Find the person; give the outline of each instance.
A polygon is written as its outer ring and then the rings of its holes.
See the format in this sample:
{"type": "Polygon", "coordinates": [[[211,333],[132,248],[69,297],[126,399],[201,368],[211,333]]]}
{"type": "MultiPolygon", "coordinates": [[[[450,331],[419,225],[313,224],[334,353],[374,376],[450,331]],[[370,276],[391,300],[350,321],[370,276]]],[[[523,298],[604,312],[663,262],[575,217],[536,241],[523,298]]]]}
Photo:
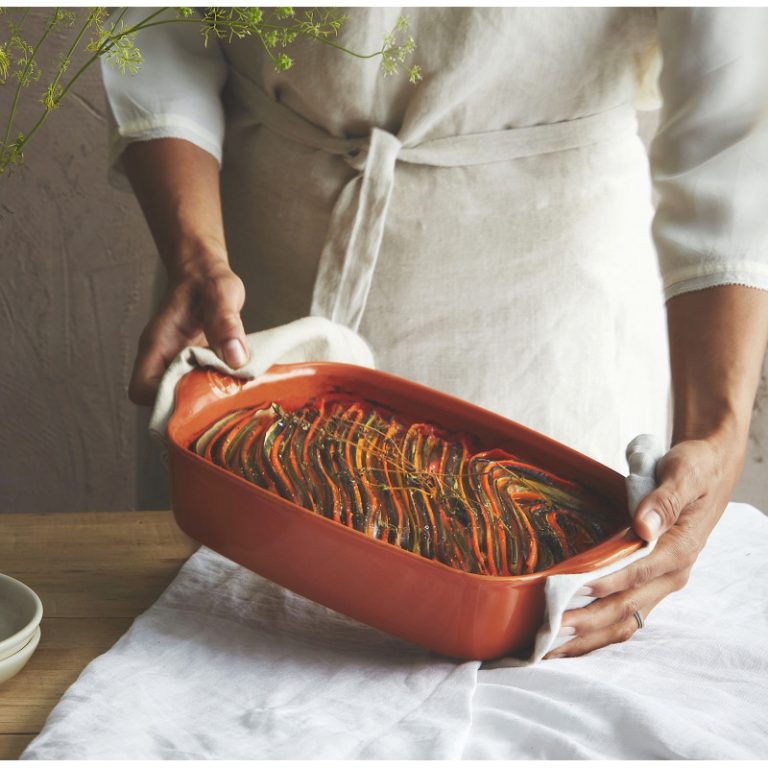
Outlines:
{"type": "MultiPolygon", "coordinates": [[[[658,488],[641,502],[632,525],[642,539],[660,539],[652,555],[589,586],[597,600],[564,616],[563,627],[574,636],[555,653],[576,656],[631,637],[661,600],[682,586],[725,508],[742,467],[753,404],[768,336],[768,132],[768,12],[761,9],[640,8],[406,8],[423,77],[417,84],[380,74],[376,61],[353,58],[310,40],[296,43],[294,68],[278,73],[256,39],[204,44],[194,24],[167,24],[143,31],[137,39],[145,64],[132,78],[103,67],[112,133],[111,178],[136,193],[168,275],[165,290],[140,339],[129,394],[136,403],[150,405],[165,367],[185,345],[206,343],[233,368],[246,362],[245,333],[320,313],[357,330],[373,346],[377,367],[449,392],[537,429],[622,471],[624,445],[639,431],[669,436],[671,447],[657,467],[658,488]],[[661,106],[660,122],[648,156],[637,134],[636,109],[661,106]],[[666,430],[670,373],[673,400],[671,437],[666,430]]],[[[355,8],[337,41],[355,52],[375,51],[402,11],[395,8],[355,8]]]]}

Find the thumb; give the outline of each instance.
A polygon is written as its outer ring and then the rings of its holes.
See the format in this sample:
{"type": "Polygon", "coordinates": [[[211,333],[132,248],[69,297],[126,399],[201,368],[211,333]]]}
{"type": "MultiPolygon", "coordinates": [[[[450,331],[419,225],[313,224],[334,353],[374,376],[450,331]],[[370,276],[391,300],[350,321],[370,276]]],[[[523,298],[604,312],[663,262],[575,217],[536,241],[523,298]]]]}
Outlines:
{"type": "Polygon", "coordinates": [[[240,314],[245,298],[245,290],[240,277],[229,271],[206,280],[202,296],[203,318],[203,328],[209,345],[218,357],[234,369],[240,369],[248,360],[248,349],[245,338],[245,334],[240,314]]]}
{"type": "Polygon", "coordinates": [[[642,499],[637,508],[633,521],[633,528],[640,537],[647,541],[654,540],[671,528],[678,520],[683,510],[701,496],[702,490],[695,465],[687,455],[682,444],[672,448],[658,463],[656,469],[657,488],[642,499]]]}

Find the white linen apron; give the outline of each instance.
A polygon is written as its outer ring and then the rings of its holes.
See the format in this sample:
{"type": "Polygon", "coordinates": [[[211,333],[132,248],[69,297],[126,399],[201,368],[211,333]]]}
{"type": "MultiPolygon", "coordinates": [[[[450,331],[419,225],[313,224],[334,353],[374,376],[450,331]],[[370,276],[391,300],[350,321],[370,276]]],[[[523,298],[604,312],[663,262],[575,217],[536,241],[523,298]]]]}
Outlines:
{"type": "MultiPolygon", "coordinates": [[[[277,75],[246,46],[223,46],[231,70],[224,97],[227,119],[222,195],[231,261],[249,293],[243,317],[248,332],[284,323],[306,314],[320,314],[359,330],[373,348],[377,367],[454,394],[541,431],[625,472],[624,447],[637,432],[666,433],[667,361],[661,285],[649,231],[652,212],[647,157],[637,133],[633,105],[638,83],[626,74],[649,44],[648,11],[627,9],[596,13],[574,10],[570,20],[588,49],[582,79],[596,82],[576,101],[558,85],[540,103],[532,125],[498,103],[484,108],[463,88],[461,119],[455,117],[455,89],[438,82],[455,74],[448,58],[433,69],[427,57],[423,90],[359,71],[360,106],[338,75],[357,65],[337,52],[309,46],[298,53],[307,66],[289,77],[277,75]],[[624,43],[604,36],[623,28],[624,43]]],[[[428,15],[475,38],[465,43],[470,69],[473,50],[482,50],[499,65],[501,58],[489,51],[489,41],[540,32],[553,20],[545,13],[506,9],[484,9],[407,9],[418,41],[428,15]]],[[[373,17],[389,14],[392,27],[398,9],[367,9],[373,17]]],[[[374,45],[366,40],[344,44],[362,51],[374,45]]]]}
{"type": "MultiPolygon", "coordinates": [[[[658,202],[653,231],[666,298],[718,285],[738,284],[768,290],[768,221],[762,206],[768,170],[768,12],[764,9],[697,8],[353,8],[336,42],[361,53],[376,51],[402,11],[409,17],[424,78],[415,88],[402,76],[383,78],[376,59],[360,60],[302,39],[289,49],[297,64],[289,72],[277,73],[256,39],[202,43],[199,28],[191,24],[164,24],[138,33],[144,64],[137,75],[126,77],[104,64],[111,182],[127,189],[120,153],[128,143],[167,137],[188,140],[222,161],[226,233],[232,260],[247,282],[246,327],[255,331],[309,313],[324,244],[342,243],[322,267],[359,266],[372,280],[344,282],[366,299],[360,328],[376,346],[382,366],[493,407],[623,468],[616,447],[637,432],[659,430],[666,366],[654,275],[656,258],[647,239],[646,161],[630,131],[586,147],[516,158],[499,156],[497,164],[427,167],[406,161],[411,149],[438,139],[569,122],[634,102],[641,109],[663,107],[650,155],[658,202]],[[404,146],[390,176],[393,141],[383,136],[371,156],[389,158],[382,165],[366,155],[354,163],[259,125],[232,87],[221,91],[232,69],[239,70],[267,95],[333,138],[364,140],[384,130],[404,146]],[[370,222],[367,241],[382,240],[377,259],[344,261],[350,221],[370,222]],[[392,184],[387,216],[356,216],[360,181],[344,189],[364,166],[375,199],[383,203],[392,184]]],[[[166,506],[147,481],[146,440],[140,441],[139,500],[144,507],[166,506]]],[[[125,23],[139,22],[148,9],[128,8],[125,23]]]]}

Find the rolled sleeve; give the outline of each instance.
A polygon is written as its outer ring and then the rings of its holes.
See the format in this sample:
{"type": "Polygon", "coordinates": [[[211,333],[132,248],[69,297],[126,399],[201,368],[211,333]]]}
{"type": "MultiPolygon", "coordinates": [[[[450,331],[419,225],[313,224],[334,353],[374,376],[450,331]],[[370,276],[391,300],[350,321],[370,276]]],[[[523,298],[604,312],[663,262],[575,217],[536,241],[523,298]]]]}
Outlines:
{"type": "Polygon", "coordinates": [[[768,9],[668,8],[659,11],[659,41],[663,62],[659,83],[663,102],[658,130],[650,148],[651,169],[658,200],[652,228],[667,300],[682,293],[725,284],[739,284],[768,290],[768,9]]]}
{"type": "MultiPolygon", "coordinates": [[[[135,45],[142,53],[143,62],[137,74],[124,74],[101,59],[101,71],[107,99],[107,122],[109,134],[108,180],[115,186],[124,189],[129,188],[122,163],[122,154],[128,143],[161,138],[178,138],[187,140],[213,155],[221,165],[225,125],[224,114],[220,93],[227,76],[227,66],[217,39],[211,36],[206,47],[198,23],[169,23],[139,31],[136,35],[135,45]]],[[[128,26],[136,24],[158,9],[151,8],[128,8],[123,19],[128,26]]],[[[169,9],[156,19],[175,18],[176,10],[169,9]]]]}

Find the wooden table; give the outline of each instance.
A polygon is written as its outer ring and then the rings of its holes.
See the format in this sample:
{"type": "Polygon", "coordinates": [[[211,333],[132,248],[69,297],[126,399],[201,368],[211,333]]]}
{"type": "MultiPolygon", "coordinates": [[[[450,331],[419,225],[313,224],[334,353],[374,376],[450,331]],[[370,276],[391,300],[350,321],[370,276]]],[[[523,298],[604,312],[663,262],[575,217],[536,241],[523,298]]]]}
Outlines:
{"type": "Polygon", "coordinates": [[[37,592],[44,605],[40,644],[24,670],[0,687],[0,760],[17,758],[43,725],[49,713],[69,685],[93,658],[109,649],[127,629],[133,619],[152,604],[198,545],[179,530],[170,512],[152,512],[41,514],[0,514],[0,571],[23,581],[37,592]]]}

